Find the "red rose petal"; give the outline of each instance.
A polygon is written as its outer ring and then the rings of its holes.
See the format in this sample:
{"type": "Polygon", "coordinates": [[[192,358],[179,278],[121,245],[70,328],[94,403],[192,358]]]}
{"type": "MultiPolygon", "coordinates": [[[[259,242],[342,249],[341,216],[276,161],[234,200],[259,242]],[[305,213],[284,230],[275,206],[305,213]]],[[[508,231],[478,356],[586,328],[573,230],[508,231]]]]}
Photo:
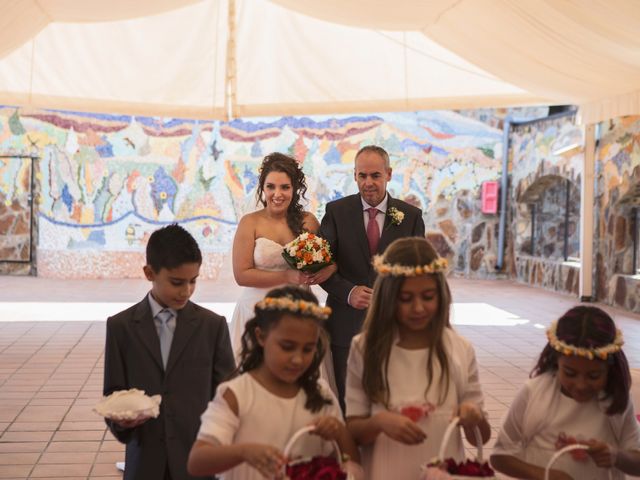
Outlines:
{"type": "Polygon", "coordinates": [[[488,462],[479,463],[479,462],[471,460],[466,460],[465,462],[457,463],[452,457],[445,460],[446,469],[449,474],[477,477],[491,477],[495,475],[493,469],[489,466],[488,462]]]}

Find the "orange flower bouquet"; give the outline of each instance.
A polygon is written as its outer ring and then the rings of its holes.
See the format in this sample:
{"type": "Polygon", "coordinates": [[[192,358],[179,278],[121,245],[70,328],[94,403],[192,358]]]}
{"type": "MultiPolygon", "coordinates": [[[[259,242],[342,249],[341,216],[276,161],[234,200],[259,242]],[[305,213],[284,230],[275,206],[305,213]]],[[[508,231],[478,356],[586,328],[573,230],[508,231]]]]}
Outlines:
{"type": "Polygon", "coordinates": [[[282,255],[286,261],[292,268],[307,272],[314,273],[333,263],[329,243],[324,239],[312,233],[304,232],[293,240],[285,245],[282,255]]]}

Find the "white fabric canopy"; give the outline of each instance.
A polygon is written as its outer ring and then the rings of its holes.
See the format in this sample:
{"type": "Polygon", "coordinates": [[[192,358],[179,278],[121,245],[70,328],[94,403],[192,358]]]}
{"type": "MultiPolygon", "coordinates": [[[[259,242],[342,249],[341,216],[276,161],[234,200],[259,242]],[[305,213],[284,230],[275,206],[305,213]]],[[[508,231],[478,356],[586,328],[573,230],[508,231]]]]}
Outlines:
{"type": "MultiPolygon", "coordinates": [[[[198,118],[222,118],[229,112],[234,116],[328,113],[520,105],[542,103],[546,100],[500,80],[434,43],[418,32],[391,32],[344,26],[309,17],[265,0],[201,0],[172,11],[135,19],[95,23],[50,23],[33,38],[0,60],[0,103],[91,111],[130,113],[198,118]],[[229,23],[228,13],[231,8],[234,21],[229,23]]],[[[128,3],[113,2],[110,16],[123,17],[128,3]]],[[[18,25],[25,12],[12,9],[15,20],[6,22],[18,25]]],[[[65,0],[67,4],[75,3],[84,11],[84,1],[65,0]]],[[[104,21],[108,12],[96,16],[104,21]]]]}
{"type": "Polygon", "coordinates": [[[235,111],[239,116],[371,111],[416,110],[434,108],[465,108],[539,103],[543,101],[514,86],[501,81],[441,47],[418,32],[397,32],[350,27],[315,19],[262,1],[248,0],[239,4],[237,28],[237,106],[235,111]]]}
{"type": "Polygon", "coordinates": [[[193,3],[198,0],[106,0],[0,0],[0,58],[34,36],[50,22],[95,22],[134,18],[158,13],[193,3]]]}
{"type": "Polygon", "coordinates": [[[235,116],[274,115],[509,106],[542,103],[574,103],[580,105],[585,123],[625,114],[640,114],[640,2],[625,0],[322,0],[110,0],[0,0],[0,103],[78,110],[201,118],[235,116]]]}
{"type": "Polygon", "coordinates": [[[110,112],[198,118],[221,118],[224,112],[224,82],[227,16],[219,1],[195,2],[184,2],[192,5],[165,13],[122,21],[91,23],[51,23],[32,39],[0,60],[0,103],[97,112],[110,112]]]}
{"type": "Polygon", "coordinates": [[[640,2],[633,0],[398,0],[391,2],[363,0],[273,0],[282,5],[328,21],[370,28],[416,30],[488,72],[533,94],[552,99],[556,103],[580,104],[583,123],[591,123],[617,116],[640,113],[640,2]]]}

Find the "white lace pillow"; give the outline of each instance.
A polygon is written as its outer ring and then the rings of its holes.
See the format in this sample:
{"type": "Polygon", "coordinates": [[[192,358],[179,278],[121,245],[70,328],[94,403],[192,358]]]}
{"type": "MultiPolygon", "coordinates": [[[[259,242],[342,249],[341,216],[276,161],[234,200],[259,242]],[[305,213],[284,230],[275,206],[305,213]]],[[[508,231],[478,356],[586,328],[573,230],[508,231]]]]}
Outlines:
{"type": "Polygon", "coordinates": [[[161,401],[161,395],[147,396],[143,390],[135,389],[117,391],[108,396],[103,398],[94,408],[95,412],[106,418],[118,421],[123,420],[133,420],[142,416],[156,418],[159,414],[159,408],[161,401]]]}

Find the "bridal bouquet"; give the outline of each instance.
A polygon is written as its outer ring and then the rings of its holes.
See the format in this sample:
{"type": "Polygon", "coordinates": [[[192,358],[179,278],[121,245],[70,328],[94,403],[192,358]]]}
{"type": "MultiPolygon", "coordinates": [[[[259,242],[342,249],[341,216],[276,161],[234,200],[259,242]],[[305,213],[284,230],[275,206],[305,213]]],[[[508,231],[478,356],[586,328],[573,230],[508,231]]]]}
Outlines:
{"type": "Polygon", "coordinates": [[[324,239],[312,233],[304,232],[293,240],[285,245],[282,255],[286,261],[291,267],[302,271],[314,273],[332,263],[332,258],[329,243],[324,239]]]}

